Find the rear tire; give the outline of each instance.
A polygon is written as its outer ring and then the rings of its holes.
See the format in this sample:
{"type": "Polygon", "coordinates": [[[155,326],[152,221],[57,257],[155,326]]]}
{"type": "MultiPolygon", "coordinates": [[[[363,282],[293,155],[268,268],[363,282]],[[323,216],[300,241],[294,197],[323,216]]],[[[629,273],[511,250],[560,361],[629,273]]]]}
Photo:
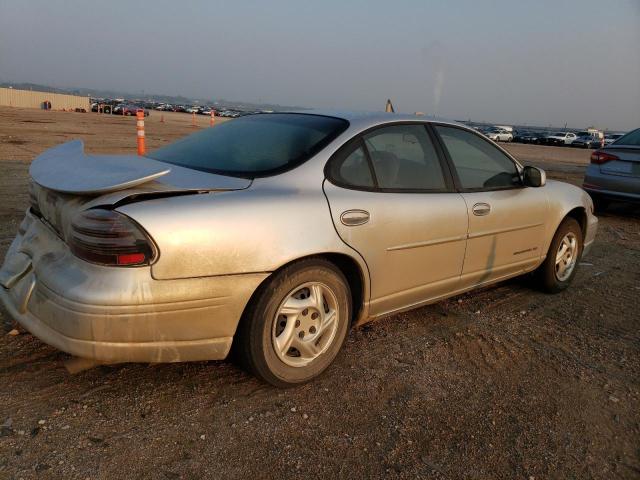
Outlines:
{"type": "Polygon", "coordinates": [[[322,259],[309,259],[296,262],[277,272],[259,288],[245,310],[233,343],[235,357],[243,367],[259,378],[277,387],[285,388],[308,382],[319,375],[333,362],[344,342],[350,325],[351,307],[351,297],[347,281],[341,271],[331,263],[322,259]]]}
{"type": "Polygon", "coordinates": [[[542,290],[551,293],[558,293],[566,289],[571,283],[576,273],[579,261],[581,257],[583,249],[583,237],[581,227],[574,218],[568,217],[562,221],[554,236],[550,246],[545,260],[535,272],[536,283],[542,290]]]}

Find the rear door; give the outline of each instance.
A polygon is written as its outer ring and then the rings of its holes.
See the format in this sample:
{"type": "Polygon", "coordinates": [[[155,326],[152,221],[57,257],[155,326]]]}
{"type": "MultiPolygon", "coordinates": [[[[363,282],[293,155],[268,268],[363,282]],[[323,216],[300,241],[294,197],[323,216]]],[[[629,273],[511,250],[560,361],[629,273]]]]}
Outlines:
{"type": "Polygon", "coordinates": [[[468,237],[461,283],[463,287],[478,285],[530,269],[539,262],[545,233],[548,206],[545,188],[531,188],[523,186],[517,167],[513,160],[493,144],[470,130],[451,125],[434,125],[453,168],[456,185],[466,203],[469,221],[468,237]]]}
{"type": "Polygon", "coordinates": [[[386,313],[440,296],[457,288],[463,264],[467,230],[467,209],[462,196],[454,191],[448,168],[436,151],[432,135],[423,124],[396,124],[378,128],[356,138],[335,154],[327,165],[324,187],[336,229],[343,241],[359,252],[369,266],[371,286],[370,313],[374,315],[386,313]]]}

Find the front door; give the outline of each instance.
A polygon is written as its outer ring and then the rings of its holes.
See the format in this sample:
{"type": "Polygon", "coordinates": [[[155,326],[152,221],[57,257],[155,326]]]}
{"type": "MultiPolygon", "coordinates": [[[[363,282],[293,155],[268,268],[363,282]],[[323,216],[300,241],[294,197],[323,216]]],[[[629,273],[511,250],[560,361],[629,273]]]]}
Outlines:
{"type": "Polygon", "coordinates": [[[469,221],[468,239],[461,281],[464,287],[485,283],[532,269],[540,260],[545,232],[548,205],[545,188],[530,188],[523,185],[516,165],[509,156],[482,137],[468,130],[452,126],[436,125],[435,129],[440,137],[453,166],[459,190],[466,203],[469,221]]]}
{"type": "Polygon", "coordinates": [[[468,222],[466,205],[461,195],[453,191],[451,178],[447,176],[433,145],[432,138],[423,124],[399,124],[378,128],[350,142],[330,160],[324,187],[336,229],[343,241],[359,252],[369,266],[371,285],[370,314],[378,315],[421,303],[456,289],[459,283],[463,264],[468,222]]]}

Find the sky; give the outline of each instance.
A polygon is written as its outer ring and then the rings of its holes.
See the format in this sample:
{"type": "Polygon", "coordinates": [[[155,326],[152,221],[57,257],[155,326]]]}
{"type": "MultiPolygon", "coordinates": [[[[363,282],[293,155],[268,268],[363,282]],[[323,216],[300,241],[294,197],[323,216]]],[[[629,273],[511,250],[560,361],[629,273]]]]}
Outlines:
{"type": "Polygon", "coordinates": [[[388,97],[399,112],[415,112],[455,119],[544,126],[597,127],[620,131],[640,127],[640,0],[549,0],[523,1],[420,0],[224,1],[114,0],[95,2],[80,0],[0,0],[0,81],[37,83],[60,87],[81,87],[218,99],[337,109],[382,110],[388,97]]]}

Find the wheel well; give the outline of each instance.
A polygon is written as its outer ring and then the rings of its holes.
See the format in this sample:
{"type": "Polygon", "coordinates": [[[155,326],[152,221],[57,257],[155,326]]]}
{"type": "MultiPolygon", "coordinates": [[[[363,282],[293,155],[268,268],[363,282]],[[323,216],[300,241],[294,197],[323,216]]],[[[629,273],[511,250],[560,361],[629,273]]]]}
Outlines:
{"type": "Polygon", "coordinates": [[[584,239],[586,233],[587,221],[586,210],[582,207],[577,207],[567,213],[566,217],[570,217],[576,220],[580,226],[582,233],[584,239]]]}
{"type": "Polygon", "coordinates": [[[352,304],[352,311],[351,320],[353,324],[359,317],[364,307],[364,274],[355,260],[348,255],[337,253],[324,253],[297,258],[283,265],[269,275],[258,287],[245,307],[245,313],[248,306],[253,302],[260,291],[267,287],[269,281],[275,273],[287,267],[293,263],[303,260],[316,258],[320,258],[329,261],[339,269],[345,277],[350,289],[352,304]]]}
{"type": "Polygon", "coordinates": [[[336,253],[325,253],[317,256],[328,260],[339,268],[347,280],[350,288],[352,304],[352,323],[354,323],[359,317],[364,305],[364,278],[363,273],[356,261],[347,255],[336,253]]]}

